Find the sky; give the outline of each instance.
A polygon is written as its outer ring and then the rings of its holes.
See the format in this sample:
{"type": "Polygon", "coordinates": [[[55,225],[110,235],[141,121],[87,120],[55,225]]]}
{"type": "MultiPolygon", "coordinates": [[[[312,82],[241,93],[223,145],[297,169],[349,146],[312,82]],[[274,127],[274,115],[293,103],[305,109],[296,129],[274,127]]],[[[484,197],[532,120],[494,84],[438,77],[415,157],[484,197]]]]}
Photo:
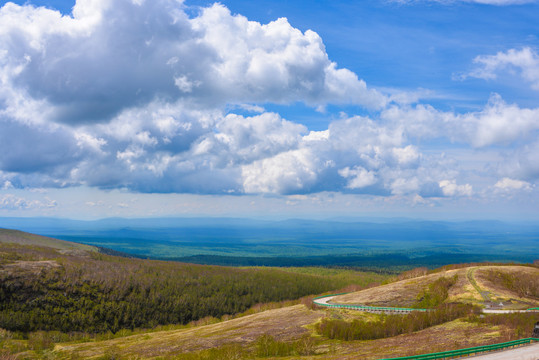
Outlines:
{"type": "Polygon", "coordinates": [[[48,216],[87,219],[110,217],[209,216],[331,218],[336,216],[459,219],[539,220],[539,0],[476,0],[258,1],[234,0],[217,3],[203,0],[20,0],[0,4],[0,217],[48,216]]]}

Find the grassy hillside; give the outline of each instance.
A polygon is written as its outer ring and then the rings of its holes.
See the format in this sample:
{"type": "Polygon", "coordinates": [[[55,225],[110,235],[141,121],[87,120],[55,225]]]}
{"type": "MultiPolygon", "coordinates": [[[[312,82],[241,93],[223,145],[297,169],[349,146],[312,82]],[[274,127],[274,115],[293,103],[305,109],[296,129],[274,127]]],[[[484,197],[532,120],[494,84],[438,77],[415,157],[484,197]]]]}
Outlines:
{"type": "Polygon", "coordinates": [[[524,309],[539,306],[539,298],[537,294],[539,271],[538,267],[524,266],[474,266],[437,272],[423,276],[402,280],[374,288],[348,294],[336,298],[335,302],[347,304],[364,304],[376,306],[412,306],[420,304],[426,297],[433,296],[436,291],[432,285],[443,279],[451,280],[447,287],[442,303],[452,303],[456,302],[477,305],[484,307],[493,307],[505,309],[524,309]]]}
{"type": "Polygon", "coordinates": [[[28,233],[16,230],[6,229],[0,228],[0,243],[9,244],[28,245],[26,246],[34,245],[52,248],[59,250],[70,251],[77,250],[98,252],[98,248],[94,246],[81,244],[52,238],[28,233]]]}

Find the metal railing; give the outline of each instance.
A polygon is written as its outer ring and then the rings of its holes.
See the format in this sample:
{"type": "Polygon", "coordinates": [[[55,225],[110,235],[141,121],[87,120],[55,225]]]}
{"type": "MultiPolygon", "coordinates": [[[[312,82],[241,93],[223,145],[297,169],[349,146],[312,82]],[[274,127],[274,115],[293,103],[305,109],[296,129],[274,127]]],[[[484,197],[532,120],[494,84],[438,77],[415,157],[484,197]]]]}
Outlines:
{"type": "Polygon", "coordinates": [[[339,294],[334,294],[321,296],[313,298],[313,302],[317,305],[322,306],[333,308],[337,308],[357,310],[363,311],[386,312],[408,313],[413,311],[417,311],[424,312],[429,311],[429,309],[413,308],[389,307],[382,307],[361,305],[343,304],[335,304],[319,303],[315,301],[318,299],[348,294],[346,293],[341,293],[339,294]]]}
{"type": "Polygon", "coordinates": [[[468,348],[456,350],[427,354],[411,356],[383,359],[381,360],[425,360],[448,359],[456,357],[480,354],[481,353],[511,348],[535,342],[539,342],[539,338],[526,338],[524,339],[516,340],[507,342],[489,345],[468,348]]]}
{"type": "MultiPolygon", "coordinates": [[[[539,338],[527,338],[523,339],[501,343],[456,350],[427,354],[394,358],[390,360],[426,360],[445,359],[476,354],[515,347],[534,342],[539,341],[539,338]]],[[[403,308],[393,307],[382,307],[359,305],[337,304],[319,303],[315,301],[324,298],[348,294],[349,293],[340,293],[321,296],[313,298],[313,302],[317,305],[332,308],[350,309],[363,311],[382,312],[395,312],[408,313],[414,311],[429,311],[429,309],[403,308]]],[[[530,308],[526,311],[537,311],[539,308],[530,308]]]]}

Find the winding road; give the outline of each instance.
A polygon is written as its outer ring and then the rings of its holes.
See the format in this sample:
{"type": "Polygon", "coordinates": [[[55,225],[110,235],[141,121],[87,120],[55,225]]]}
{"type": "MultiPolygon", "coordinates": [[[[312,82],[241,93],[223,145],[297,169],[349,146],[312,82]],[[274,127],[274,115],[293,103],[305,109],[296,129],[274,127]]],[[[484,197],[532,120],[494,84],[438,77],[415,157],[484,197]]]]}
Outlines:
{"type": "MultiPolygon", "coordinates": [[[[415,311],[429,311],[429,309],[419,309],[395,307],[382,307],[362,305],[344,304],[330,302],[335,298],[343,294],[333,294],[312,299],[314,303],[321,306],[336,308],[341,308],[360,311],[376,313],[385,312],[383,313],[406,314],[415,311]]],[[[475,279],[474,274],[476,268],[472,268],[467,271],[466,277],[475,290],[480,294],[487,306],[492,306],[493,302],[491,298],[491,291],[486,291],[480,288],[475,279]]],[[[516,313],[539,312],[539,308],[535,308],[524,310],[507,309],[485,308],[481,311],[486,314],[499,314],[516,313]]]]}
{"type": "MultiPolygon", "coordinates": [[[[378,313],[406,314],[415,311],[430,311],[427,309],[420,309],[389,307],[379,307],[362,305],[342,304],[331,302],[337,297],[345,294],[333,294],[312,299],[314,304],[325,307],[354,310],[367,312],[378,313]]],[[[482,360],[504,360],[508,359],[517,360],[539,360],[539,343],[501,351],[497,351],[484,355],[466,357],[467,359],[482,360]]],[[[475,268],[469,270],[466,275],[470,283],[481,296],[487,306],[492,306],[493,302],[491,297],[492,293],[481,289],[477,283],[474,276],[475,268]]],[[[504,309],[489,308],[481,310],[483,313],[490,314],[533,312],[539,312],[539,308],[535,308],[524,310],[514,310],[504,309]]]]}

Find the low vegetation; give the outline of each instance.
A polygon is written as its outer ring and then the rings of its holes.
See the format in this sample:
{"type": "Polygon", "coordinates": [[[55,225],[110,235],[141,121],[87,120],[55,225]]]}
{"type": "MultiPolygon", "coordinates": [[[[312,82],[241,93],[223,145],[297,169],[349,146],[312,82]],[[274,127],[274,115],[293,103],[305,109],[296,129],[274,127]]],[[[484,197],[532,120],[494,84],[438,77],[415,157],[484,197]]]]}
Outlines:
{"type": "Polygon", "coordinates": [[[430,283],[424,291],[418,295],[418,302],[412,307],[419,308],[424,308],[428,309],[437,307],[444,303],[448,297],[449,290],[452,286],[456,284],[459,276],[455,275],[451,277],[441,277],[430,283]]]}
{"type": "Polygon", "coordinates": [[[518,294],[521,297],[539,299],[539,280],[535,274],[522,272],[515,273],[502,271],[498,269],[499,270],[490,270],[486,273],[486,277],[490,282],[502,285],[502,286],[511,291],[518,294]]]}
{"type": "Polygon", "coordinates": [[[392,337],[398,335],[406,333],[410,333],[457,319],[478,311],[478,309],[470,305],[458,304],[444,304],[431,311],[425,312],[415,311],[407,315],[391,315],[381,316],[380,321],[373,321],[355,320],[349,321],[337,319],[331,319],[325,318],[317,327],[318,333],[330,339],[351,340],[369,340],[392,337]]]}

